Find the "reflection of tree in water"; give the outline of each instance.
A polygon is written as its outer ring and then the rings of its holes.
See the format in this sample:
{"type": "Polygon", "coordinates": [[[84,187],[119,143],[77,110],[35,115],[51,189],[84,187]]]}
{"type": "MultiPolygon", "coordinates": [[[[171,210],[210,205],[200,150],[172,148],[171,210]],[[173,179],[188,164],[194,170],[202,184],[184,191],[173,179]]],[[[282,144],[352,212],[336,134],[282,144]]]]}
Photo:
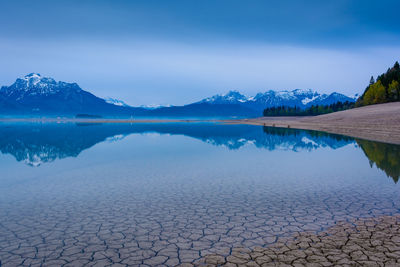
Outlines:
{"type": "Polygon", "coordinates": [[[371,167],[375,164],[378,168],[384,171],[388,177],[390,177],[397,183],[399,179],[400,175],[400,145],[395,145],[370,141],[357,139],[356,141],[370,161],[371,167]]]}
{"type": "MultiPolygon", "coordinates": [[[[397,183],[400,177],[400,146],[398,145],[389,144],[371,141],[357,139],[356,141],[363,151],[369,160],[371,167],[375,164],[377,168],[383,170],[387,176],[392,178],[395,183],[397,183]]],[[[282,137],[307,135],[311,140],[319,140],[319,144],[327,143],[333,148],[334,143],[347,142],[352,142],[353,138],[345,136],[323,132],[308,130],[302,130],[290,128],[268,127],[263,128],[266,134],[282,136],[282,137]]]]}

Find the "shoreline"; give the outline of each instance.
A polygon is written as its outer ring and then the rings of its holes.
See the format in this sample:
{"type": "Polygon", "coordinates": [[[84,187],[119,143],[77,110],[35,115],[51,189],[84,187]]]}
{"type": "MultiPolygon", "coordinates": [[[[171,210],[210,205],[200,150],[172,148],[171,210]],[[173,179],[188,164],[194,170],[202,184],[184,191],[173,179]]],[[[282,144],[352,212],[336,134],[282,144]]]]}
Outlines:
{"type": "Polygon", "coordinates": [[[350,137],[386,143],[400,145],[400,102],[392,102],[394,103],[379,104],[326,114],[316,116],[282,117],[264,117],[244,119],[190,119],[159,119],[161,118],[153,119],[135,119],[99,118],[99,119],[85,118],[0,118],[0,122],[25,122],[58,123],[129,123],[133,124],[140,123],[169,123],[174,122],[185,123],[194,123],[209,122],[231,124],[242,124],[284,128],[288,128],[319,131],[335,134],[345,135],[350,137]]]}
{"type": "Polygon", "coordinates": [[[98,119],[84,118],[0,118],[0,122],[28,122],[57,123],[94,123],[92,124],[99,123],[156,123],[160,123],[183,122],[194,123],[197,122],[222,122],[222,120],[203,119],[134,119],[112,118],[102,118],[98,119]]]}
{"type": "Polygon", "coordinates": [[[400,145],[400,102],[394,102],[392,103],[380,104],[368,106],[316,116],[290,117],[261,117],[252,119],[226,120],[224,122],[230,124],[244,124],[286,128],[321,131],[334,134],[338,134],[362,139],[400,145]]]}

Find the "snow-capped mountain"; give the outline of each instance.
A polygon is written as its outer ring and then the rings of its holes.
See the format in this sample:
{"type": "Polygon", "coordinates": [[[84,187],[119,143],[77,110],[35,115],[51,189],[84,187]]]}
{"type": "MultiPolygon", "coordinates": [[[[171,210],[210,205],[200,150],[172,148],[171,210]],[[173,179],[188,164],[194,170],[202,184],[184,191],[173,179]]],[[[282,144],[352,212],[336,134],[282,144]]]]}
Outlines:
{"type": "Polygon", "coordinates": [[[24,100],[33,96],[43,96],[54,95],[61,92],[61,91],[70,93],[79,92],[83,90],[75,83],[57,82],[52,78],[44,77],[37,73],[32,73],[27,75],[22,78],[18,78],[15,83],[8,87],[3,85],[0,90],[4,96],[11,100],[13,99],[19,102],[23,102],[24,100]]]}
{"type": "Polygon", "coordinates": [[[300,108],[306,108],[312,105],[324,105],[338,102],[355,101],[356,99],[339,93],[321,94],[310,89],[304,90],[298,89],[291,91],[269,91],[250,97],[244,95],[237,91],[231,91],[226,94],[209,97],[197,102],[181,106],[152,106],[130,107],[125,102],[112,98],[102,99],[82,89],[75,83],[56,81],[52,78],[44,77],[37,73],[31,73],[22,78],[17,79],[13,85],[0,87],[0,115],[24,115],[32,116],[39,115],[74,116],[81,114],[127,117],[136,116],[166,117],[248,117],[261,116],[264,108],[275,106],[296,106],[300,108]]]}
{"type": "Polygon", "coordinates": [[[118,106],[131,107],[123,101],[121,100],[109,97],[103,99],[108,103],[111,104],[118,106]]]}
{"type": "Polygon", "coordinates": [[[69,83],[55,80],[48,77],[44,77],[37,73],[32,73],[17,79],[11,86],[4,86],[0,88],[0,110],[2,114],[9,114],[14,115],[18,114],[31,115],[68,115],[85,114],[130,116],[134,113],[131,108],[108,103],[103,99],[83,90],[75,83],[69,83]]]}
{"type": "Polygon", "coordinates": [[[215,95],[211,97],[203,99],[199,103],[219,104],[235,104],[244,103],[248,101],[248,99],[249,98],[237,91],[230,91],[226,94],[220,95],[215,95]]]}
{"type": "Polygon", "coordinates": [[[356,98],[349,97],[339,93],[321,94],[310,89],[305,90],[301,89],[297,89],[292,91],[276,91],[270,90],[264,93],[259,93],[251,97],[246,96],[237,91],[230,91],[226,94],[213,96],[200,101],[197,103],[220,104],[231,104],[240,105],[256,111],[261,111],[267,107],[280,106],[296,106],[302,108],[306,108],[312,105],[325,105],[335,103],[339,101],[343,102],[347,101],[354,102],[356,98]]]}

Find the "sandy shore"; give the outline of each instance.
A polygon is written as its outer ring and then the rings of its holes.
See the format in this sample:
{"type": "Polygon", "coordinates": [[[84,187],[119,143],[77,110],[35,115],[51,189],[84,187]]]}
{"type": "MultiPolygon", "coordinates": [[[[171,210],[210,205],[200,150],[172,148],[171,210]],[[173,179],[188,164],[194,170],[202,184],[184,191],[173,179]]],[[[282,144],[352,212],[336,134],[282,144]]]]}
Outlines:
{"type": "Polygon", "coordinates": [[[345,135],[358,138],[395,144],[400,144],[400,102],[391,103],[368,106],[324,115],[305,117],[262,117],[253,119],[233,120],[226,121],[227,123],[238,124],[246,124],[270,126],[289,128],[314,130],[345,135]]]}

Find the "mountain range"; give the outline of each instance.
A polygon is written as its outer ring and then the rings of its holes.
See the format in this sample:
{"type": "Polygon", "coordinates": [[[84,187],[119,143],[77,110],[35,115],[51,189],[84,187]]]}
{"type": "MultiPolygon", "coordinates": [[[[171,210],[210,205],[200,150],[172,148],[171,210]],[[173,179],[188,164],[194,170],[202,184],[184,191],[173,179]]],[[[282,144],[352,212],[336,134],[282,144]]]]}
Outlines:
{"type": "Polygon", "coordinates": [[[237,91],[231,91],[223,95],[216,95],[202,100],[197,103],[220,104],[233,104],[242,106],[254,110],[262,112],[266,107],[281,106],[296,106],[303,109],[315,105],[327,105],[335,103],[339,101],[343,102],[348,101],[354,103],[355,99],[336,92],[329,94],[321,94],[310,89],[305,90],[301,89],[296,89],[292,91],[276,91],[270,90],[264,93],[259,93],[252,97],[248,97],[237,91]]]}
{"type": "Polygon", "coordinates": [[[153,117],[229,117],[233,116],[244,117],[250,117],[261,116],[264,108],[275,106],[296,106],[302,108],[306,108],[312,105],[325,105],[344,101],[354,102],[357,97],[349,97],[339,93],[321,94],[310,89],[306,90],[298,89],[291,91],[268,91],[264,93],[259,93],[252,97],[248,97],[237,91],[230,91],[226,94],[209,97],[197,102],[181,106],[151,107],[133,107],[120,100],[112,98],[102,99],[82,89],[75,83],[58,82],[51,78],[44,77],[36,73],[31,73],[22,78],[18,78],[12,85],[0,87],[0,115],[14,115],[33,116],[37,115],[64,116],[75,116],[79,114],[85,114],[116,117],[146,116],[153,117]]]}

